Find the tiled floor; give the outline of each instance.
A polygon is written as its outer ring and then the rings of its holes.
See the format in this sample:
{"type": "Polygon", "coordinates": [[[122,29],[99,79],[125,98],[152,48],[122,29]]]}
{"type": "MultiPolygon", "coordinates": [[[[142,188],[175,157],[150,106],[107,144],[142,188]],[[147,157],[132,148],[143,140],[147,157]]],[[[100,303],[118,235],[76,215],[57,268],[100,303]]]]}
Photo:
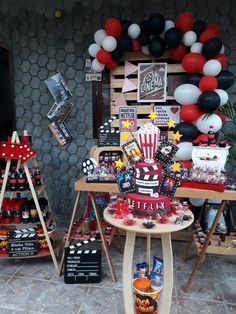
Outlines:
{"type": "MultiPolygon", "coordinates": [[[[112,282],[105,256],[103,256],[103,278],[101,284],[79,285],[66,285],[63,281],[63,277],[58,277],[54,269],[53,264],[50,259],[16,260],[0,261],[0,267],[1,271],[0,280],[0,314],[11,314],[16,313],[29,314],[43,313],[54,314],[124,314],[121,285],[122,255],[116,250],[116,240],[110,249],[118,279],[116,283],[112,282]]],[[[183,293],[183,287],[186,283],[196,256],[192,249],[189,260],[185,263],[182,262],[181,257],[187,243],[173,241],[174,263],[174,285],[171,312],[171,314],[231,314],[236,313],[236,257],[224,256],[207,256],[205,263],[201,266],[200,271],[194,282],[192,289],[187,293],[183,293]]],[[[136,241],[135,258],[135,262],[142,261],[145,259],[145,240],[140,238],[136,241]]],[[[153,254],[161,256],[161,245],[159,240],[155,239],[152,242],[152,250],[153,254]]]]}

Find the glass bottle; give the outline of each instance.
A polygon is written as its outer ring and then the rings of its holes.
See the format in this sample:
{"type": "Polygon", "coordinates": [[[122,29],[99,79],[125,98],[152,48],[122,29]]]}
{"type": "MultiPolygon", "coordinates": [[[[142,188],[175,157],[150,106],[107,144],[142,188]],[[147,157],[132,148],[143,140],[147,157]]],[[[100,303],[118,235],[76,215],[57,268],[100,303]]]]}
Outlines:
{"type": "Polygon", "coordinates": [[[41,173],[38,167],[35,167],[34,176],[34,185],[36,186],[40,186],[42,184],[41,179],[41,173]]]}
{"type": "Polygon", "coordinates": [[[16,167],[12,167],[11,171],[9,173],[9,187],[10,191],[16,191],[18,187],[17,184],[17,176],[16,167]]]}
{"type": "Polygon", "coordinates": [[[26,189],[26,176],[24,170],[21,168],[19,168],[18,173],[18,179],[17,177],[18,187],[19,191],[25,191],[26,189]]]}

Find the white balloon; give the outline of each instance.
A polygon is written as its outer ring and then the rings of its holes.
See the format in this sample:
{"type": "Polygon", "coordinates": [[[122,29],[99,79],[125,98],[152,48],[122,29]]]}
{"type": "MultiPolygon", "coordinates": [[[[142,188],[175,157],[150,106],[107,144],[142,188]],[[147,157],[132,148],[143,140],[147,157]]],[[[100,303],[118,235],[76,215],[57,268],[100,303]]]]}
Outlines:
{"type": "Polygon", "coordinates": [[[196,124],[197,127],[200,132],[203,133],[207,134],[209,130],[209,126],[213,126],[214,128],[214,133],[218,132],[221,129],[222,125],[222,121],[220,117],[216,114],[214,114],[214,113],[210,115],[206,113],[202,115],[197,119],[196,124]]]}
{"type": "Polygon", "coordinates": [[[205,201],[205,199],[191,198],[189,200],[192,205],[196,207],[199,207],[203,205],[205,201]]]}
{"type": "Polygon", "coordinates": [[[103,47],[106,51],[111,52],[115,50],[117,46],[117,42],[115,38],[112,36],[106,36],[103,41],[102,44],[103,47]]]}
{"type": "Polygon", "coordinates": [[[191,46],[196,42],[197,38],[197,36],[195,32],[193,31],[188,31],[183,35],[183,39],[182,39],[184,44],[187,46],[191,46]]]}
{"type": "Polygon", "coordinates": [[[221,200],[215,199],[208,199],[208,203],[213,204],[221,204],[221,200]]]}
{"type": "Polygon", "coordinates": [[[195,53],[201,53],[202,51],[203,44],[199,42],[197,42],[193,44],[190,49],[190,52],[195,53]]]}
{"type": "Polygon", "coordinates": [[[94,71],[98,72],[102,72],[104,70],[105,66],[105,64],[101,64],[96,58],[92,61],[92,65],[91,66],[94,71]]]}
{"type": "Polygon", "coordinates": [[[217,76],[220,72],[222,68],[221,64],[218,60],[212,59],[208,61],[204,64],[203,69],[203,74],[206,75],[217,76]]]}
{"type": "Polygon", "coordinates": [[[175,89],[174,93],[174,97],[177,102],[183,105],[188,104],[193,104],[197,103],[198,98],[201,94],[201,90],[196,86],[192,84],[182,84],[175,89]]]}
{"type": "Polygon", "coordinates": [[[133,39],[139,38],[137,37],[140,35],[141,29],[139,25],[134,23],[130,25],[128,29],[128,35],[133,39]]]}
{"type": "Polygon", "coordinates": [[[176,154],[173,159],[177,161],[179,161],[190,160],[192,157],[192,147],[193,147],[191,142],[182,142],[178,144],[177,145],[178,149],[179,148],[176,154]]]}
{"type": "Polygon", "coordinates": [[[216,89],[215,92],[219,95],[220,99],[220,106],[221,106],[225,105],[228,101],[229,97],[226,91],[221,89],[216,89]]]}
{"type": "Polygon", "coordinates": [[[100,29],[96,31],[94,35],[94,41],[100,46],[102,46],[102,43],[106,36],[107,36],[105,31],[103,30],[105,29],[100,29]]]}
{"type": "Polygon", "coordinates": [[[163,32],[164,34],[170,29],[174,27],[175,27],[175,23],[171,20],[166,20],[165,23],[165,27],[163,32]]]}
{"type": "Polygon", "coordinates": [[[97,53],[101,48],[98,44],[94,43],[90,45],[88,49],[89,54],[90,56],[95,58],[97,53]]]}
{"type": "Polygon", "coordinates": [[[147,44],[146,46],[142,46],[141,49],[142,53],[148,55],[150,55],[149,49],[147,44]]]}

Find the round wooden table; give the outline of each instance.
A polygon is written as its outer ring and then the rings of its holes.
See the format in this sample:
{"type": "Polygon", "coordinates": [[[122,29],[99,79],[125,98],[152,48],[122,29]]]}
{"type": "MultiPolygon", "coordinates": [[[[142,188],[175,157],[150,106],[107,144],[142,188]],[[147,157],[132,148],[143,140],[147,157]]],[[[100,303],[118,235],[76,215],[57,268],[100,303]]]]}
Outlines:
{"type": "Polygon", "coordinates": [[[173,259],[171,237],[171,233],[184,229],[192,224],[194,217],[191,211],[186,212],[187,215],[191,215],[191,219],[187,221],[183,221],[183,224],[174,224],[175,217],[171,217],[169,223],[162,224],[158,223],[151,229],[147,229],[142,224],[144,219],[136,219],[136,223],[132,226],[128,226],[124,224],[122,219],[115,219],[105,208],[104,215],[104,219],[112,225],[120,229],[126,230],[126,238],[123,262],[123,271],[122,276],[124,305],[126,314],[133,314],[134,312],[133,294],[131,280],[133,271],[132,267],[136,233],[147,234],[147,261],[150,266],[151,237],[152,234],[160,234],[161,238],[164,264],[164,284],[162,294],[160,309],[158,313],[163,314],[168,314],[170,310],[173,285],[173,259]]]}

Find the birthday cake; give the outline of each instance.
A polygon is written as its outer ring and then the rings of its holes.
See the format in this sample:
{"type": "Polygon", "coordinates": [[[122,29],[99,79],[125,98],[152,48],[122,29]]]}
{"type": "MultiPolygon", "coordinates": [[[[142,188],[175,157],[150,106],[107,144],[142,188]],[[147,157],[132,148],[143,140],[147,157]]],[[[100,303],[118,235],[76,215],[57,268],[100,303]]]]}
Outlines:
{"type": "Polygon", "coordinates": [[[127,193],[126,197],[130,206],[132,206],[135,215],[139,217],[151,216],[155,216],[168,213],[171,211],[170,206],[170,197],[163,195],[159,195],[159,191],[162,180],[162,176],[163,172],[161,163],[154,161],[152,163],[148,163],[142,162],[137,163],[135,167],[135,193],[127,193]]]}

